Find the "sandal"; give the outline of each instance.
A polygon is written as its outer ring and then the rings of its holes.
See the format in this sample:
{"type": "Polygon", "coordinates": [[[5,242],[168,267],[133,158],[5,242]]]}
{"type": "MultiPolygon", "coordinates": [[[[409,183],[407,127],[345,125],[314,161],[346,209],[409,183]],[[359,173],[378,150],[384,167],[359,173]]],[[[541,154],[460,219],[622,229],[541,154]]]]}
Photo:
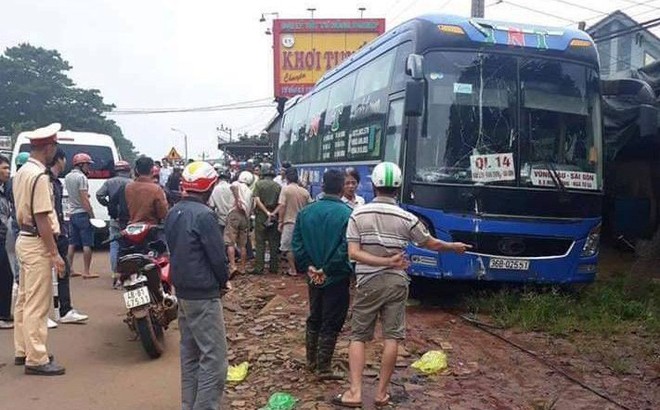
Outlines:
{"type": "Polygon", "coordinates": [[[386,393],[385,399],[378,401],[379,400],[374,401],[375,406],[378,407],[384,407],[390,404],[391,397],[389,393],[387,395],[386,393]]]}
{"type": "Polygon", "coordinates": [[[343,401],[343,397],[344,393],[341,393],[336,395],[336,396],[332,398],[331,403],[338,406],[348,408],[361,408],[362,406],[362,402],[347,402],[343,401]]]}
{"type": "Polygon", "coordinates": [[[95,279],[101,277],[97,274],[91,274],[87,275],[82,275],[83,279],[95,279]]]}

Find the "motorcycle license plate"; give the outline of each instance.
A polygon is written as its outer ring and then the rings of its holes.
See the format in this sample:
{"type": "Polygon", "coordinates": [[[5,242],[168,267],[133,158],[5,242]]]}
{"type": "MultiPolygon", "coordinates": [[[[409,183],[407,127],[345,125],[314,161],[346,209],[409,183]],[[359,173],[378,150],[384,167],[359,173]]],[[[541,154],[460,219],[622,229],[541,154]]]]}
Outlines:
{"type": "Polygon", "coordinates": [[[500,258],[491,258],[488,266],[492,269],[515,270],[521,271],[525,271],[529,270],[529,260],[514,259],[500,258]]]}
{"type": "Polygon", "coordinates": [[[137,289],[125,292],[123,295],[125,303],[127,309],[131,309],[140,306],[145,305],[150,303],[150,297],[149,292],[146,286],[144,286],[137,289]]]}

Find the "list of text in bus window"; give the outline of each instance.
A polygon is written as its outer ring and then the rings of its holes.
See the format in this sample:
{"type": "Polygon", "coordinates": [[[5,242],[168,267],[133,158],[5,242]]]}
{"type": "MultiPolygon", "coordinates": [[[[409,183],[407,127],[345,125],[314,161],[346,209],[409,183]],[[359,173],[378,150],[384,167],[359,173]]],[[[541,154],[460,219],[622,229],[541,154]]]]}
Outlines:
{"type": "Polygon", "coordinates": [[[366,154],[370,152],[371,144],[372,146],[370,135],[370,127],[364,127],[357,129],[353,130],[350,135],[350,155],[352,156],[366,154]]]}

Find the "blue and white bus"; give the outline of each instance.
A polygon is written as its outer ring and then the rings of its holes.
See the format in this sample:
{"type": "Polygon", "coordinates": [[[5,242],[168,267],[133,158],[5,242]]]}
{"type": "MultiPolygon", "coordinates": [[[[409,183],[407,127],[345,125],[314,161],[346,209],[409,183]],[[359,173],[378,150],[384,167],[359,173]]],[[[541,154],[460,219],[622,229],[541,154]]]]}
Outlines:
{"type": "Polygon", "coordinates": [[[369,199],[373,197],[369,175],[374,165],[384,160],[398,163],[404,171],[404,184],[400,199],[400,205],[419,217],[439,239],[471,243],[475,248],[465,255],[439,254],[410,246],[411,275],[442,279],[545,283],[581,283],[594,281],[599,247],[603,189],[602,146],[598,55],[594,43],[586,33],[573,29],[543,27],[442,15],[429,15],[415,18],[383,34],[319,80],[311,93],[288,101],[283,117],[278,150],[279,161],[290,161],[302,170],[302,178],[315,196],[321,191],[321,175],[326,168],[355,167],[363,176],[359,193],[369,199]]]}

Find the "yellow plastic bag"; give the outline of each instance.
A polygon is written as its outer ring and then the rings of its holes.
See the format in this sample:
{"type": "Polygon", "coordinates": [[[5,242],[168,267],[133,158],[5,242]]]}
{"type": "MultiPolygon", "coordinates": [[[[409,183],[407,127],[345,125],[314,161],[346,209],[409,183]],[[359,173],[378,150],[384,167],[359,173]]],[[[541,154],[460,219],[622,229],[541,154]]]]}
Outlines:
{"type": "Polygon", "coordinates": [[[425,374],[430,374],[435,373],[446,368],[447,366],[447,355],[442,351],[428,351],[418,360],[413,363],[411,367],[416,369],[420,371],[425,374]]]}
{"type": "Polygon", "coordinates": [[[249,364],[248,362],[243,362],[236,366],[229,366],[227,374],[227,382],[240,382],[244,380],[247,376],[248,372],[249,364]]]}

